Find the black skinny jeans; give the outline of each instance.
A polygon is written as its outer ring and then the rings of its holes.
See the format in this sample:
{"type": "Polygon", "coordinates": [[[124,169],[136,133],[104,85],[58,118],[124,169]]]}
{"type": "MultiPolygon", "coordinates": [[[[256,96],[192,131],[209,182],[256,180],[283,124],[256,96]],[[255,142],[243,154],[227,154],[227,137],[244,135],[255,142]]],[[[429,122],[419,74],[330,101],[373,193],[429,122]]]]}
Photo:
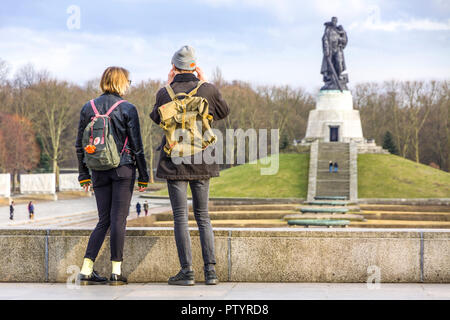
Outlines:
{"type": "Polygon", "coordinates": [[[183,269],[192,265],[192,259],[190,235],[188,228],[187,186],[189,182],[192,194],[194,216],[196,220],[200,235],[200,239],[205,271],[214,270],[215,261],[214,242],[214,235],[208,211],[209,180],[195,180],[189,181],[171,180],[167,180],[168,190],[174,218],[174,231],[176,243],[180,264],[183,269]]]}
{"type": "Polygon", "coordinates": [[[95,260],[102,245],[108,229],[110,228],[110,239],[111,261],[122,261],[127,217],[129,213],[130,204],[135,182],[136,174],[136,168],[132,165],[123,165],[123,166],[105,171],[96,171],[92,170],[92,177],[93,187],[98,208],[99,220],[90,237],[86,251],[85,257],[95,261],[95,260]]]}

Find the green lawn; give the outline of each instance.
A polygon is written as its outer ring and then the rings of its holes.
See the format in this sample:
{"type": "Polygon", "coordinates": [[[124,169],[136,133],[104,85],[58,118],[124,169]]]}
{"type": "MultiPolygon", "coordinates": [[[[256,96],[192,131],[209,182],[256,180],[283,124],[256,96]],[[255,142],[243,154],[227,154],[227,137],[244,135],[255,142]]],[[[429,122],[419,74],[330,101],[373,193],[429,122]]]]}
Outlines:
{"type": "MultiPolygon", "coordinates": [[[[358,156],[358,197],[363,198],[450,198],[450,174],[446,172],[393,155],[375,154],[363,154],[358,156]]],[[[221,171],[220,177],[211,179],[210,197],[248,197],[271,198],[306,198],[309,160],[309,154],[279,154],[279,172],[275,175],[260,175],[261,164],[245,164],[221,171]]],[[[167,195],[167,187],[155,193],[161,195],[167,195]]]]}
{"type": "Polygon", "coordinates": [[[393,155],[375,154],[362,154],[358,156],[358,198],[450,198],[450,174],[446,172],[393,155]]]}
{"type": "MultiPolygon", "coordinates": [[[[309,154],[279,154],[279,169],[277,174],[273,175],[261,175],[260,167],[268,167],[268,165],[254,164],[245,164],[221,171],[220,177],[211,178],[210,197],[247,197],[270,198],[305,198],[307,194],[307,187],[309,160],[309,154]]],[[[162,195],[167,195],[167,188],[156,193],[162,195]]]]}

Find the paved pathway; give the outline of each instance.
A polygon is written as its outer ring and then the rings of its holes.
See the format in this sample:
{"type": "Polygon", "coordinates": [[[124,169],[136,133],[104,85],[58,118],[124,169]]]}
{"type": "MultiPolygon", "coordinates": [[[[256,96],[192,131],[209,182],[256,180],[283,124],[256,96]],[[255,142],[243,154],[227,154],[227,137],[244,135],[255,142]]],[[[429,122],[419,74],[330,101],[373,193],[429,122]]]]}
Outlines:
{"type": "MultiPolygon", "coordinates": [[[[14,218],[13,222],[9,218],[9,206],[0,206],[0,226],[3,227],[9,226],[14,227],[34,227],[32,226],[47,227],[64,226],[63,224],[66,219],[72,224],[78,221],[93,220],[94,227],[97,216],[97,211],[95,197],[84,197],[75,199],[52,201],[32,201],[35,205],[35,217],[33,221],[29,220],[27,208],[27,203],[15,205],[14,218]]],[[[147,199],[140,198],[138,193],[134,193],[131,204],[130,217],[136,217],[135,206],[138,200],[142,205],[146,199],[149,203],[150,214],[154,208],[171,207],[168,199],[147,199]]]]}
{"type": "Polygon", "coordinates": [[[369,289],[365,283],[360,284],[346,283],[221,283],[216,286],[209,286],[199,283],[192,287],[170,286],[164,283],[130,284],[126,286],[113,287],[105,285],[97,286],[85,286],[77,288],[69,288],[66,284],[56,283],[0,283],[0,299],[24,299],[28,300],[37,299],[53,300],[62,299],[66,300],[79,299],[83,300],[90,299],[128,299],[137,300],[142,299],[159,300],[254,300],[326,300],[331,299],[356,300],[401,299],[399,300],[436,299],[450,300],[450,284],[420,284],[416,283],[386,284],[380,284],[380,289],[369,289]]]}

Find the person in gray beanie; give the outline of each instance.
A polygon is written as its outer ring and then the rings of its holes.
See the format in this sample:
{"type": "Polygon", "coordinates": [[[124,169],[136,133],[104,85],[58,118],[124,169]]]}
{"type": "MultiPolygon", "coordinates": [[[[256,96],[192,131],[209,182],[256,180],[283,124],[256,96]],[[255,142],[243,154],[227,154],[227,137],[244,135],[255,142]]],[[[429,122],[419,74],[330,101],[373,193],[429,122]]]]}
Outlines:
{"type": "MultiPolygon", "coordinates": [[[[163,147],[166,141],[164,136],[160,148],[161,152],[157,168],[156,177],[167,180],[168,191],[174,218],[174,233],[181,269],[177,275],[169,278],[168,283],[172,285],[194,285],[195,283],[192,261],[191,244],[188,225],[187,185],[190,185],[192,194],[194,215],[199,230],[204,266],[205,283],[209,285],[217,284],[218,280],[215,270],[214,236],[208,210],[209,184],[210,178],[219,176],[219,165],[215,163],[207,163],[202,159],[201,163],[194,161],[187,163],[176,163],[164,152],[163,147]]],[[[194,48],[188,46],[184,46],[174,53],[171,61],[172,67],[168,76],[168,83],[175,94],[182,92],[187,93],[197,87],[200,80],[206,81],[204,73],[197,65],[194,48]]],[[[223,119],[229,114],[229,108],[218,89],[212,83],[204,82],[199,87],[194,96],[204,97],[209,103],[209,113],[215,121],[223,119]]],[[[157,92],[155,104],[150,116],[155,123],[160,124],[161,120],[158,108],[172,100],[167,88],[163,87],[157,92]]]]}
{"type": "Polygon", "coordinates": [[[175,52],[172,58],[172,64],[178,69],[183,70],[194,71],[196,68],[196,61],[195,52],[194,48],[191,47],[187,45],[186,45],[181,48],[175,52]]]}

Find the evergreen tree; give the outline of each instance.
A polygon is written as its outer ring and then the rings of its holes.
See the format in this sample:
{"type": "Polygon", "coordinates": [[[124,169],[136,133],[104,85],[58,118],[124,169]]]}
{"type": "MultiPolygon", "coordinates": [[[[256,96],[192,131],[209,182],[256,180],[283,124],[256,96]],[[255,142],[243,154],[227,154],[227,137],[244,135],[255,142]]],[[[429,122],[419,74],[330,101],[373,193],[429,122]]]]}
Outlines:
{"type": "Polygon", "coordinates": [[[382,148],[387,150],[392,154],[398,154],[398,150],[396,145],[395,144],[392,134],[391,135],[390,131],[386,131],[386,132],[383,139],[383,144],[382,148]]]}
{"type": "Polygon", "coordinates": [[[38,167],[39,170],[43,172],[51,172],[51,165],[50,163],[51,159],[49,155],[43,151],[43,143],[42,139],[40,135],[36,135],[36,139],[41,151],[40,153],[40,157],[38,167]]]}
{"type": "Polygon", "coordinates": [[[281,139],[279,149],[282,150],[286,149],[289,145],[290,143],[289,144],[289,139],[287,135],[285,134],[284,133],[281,137],[281,139]]]}

